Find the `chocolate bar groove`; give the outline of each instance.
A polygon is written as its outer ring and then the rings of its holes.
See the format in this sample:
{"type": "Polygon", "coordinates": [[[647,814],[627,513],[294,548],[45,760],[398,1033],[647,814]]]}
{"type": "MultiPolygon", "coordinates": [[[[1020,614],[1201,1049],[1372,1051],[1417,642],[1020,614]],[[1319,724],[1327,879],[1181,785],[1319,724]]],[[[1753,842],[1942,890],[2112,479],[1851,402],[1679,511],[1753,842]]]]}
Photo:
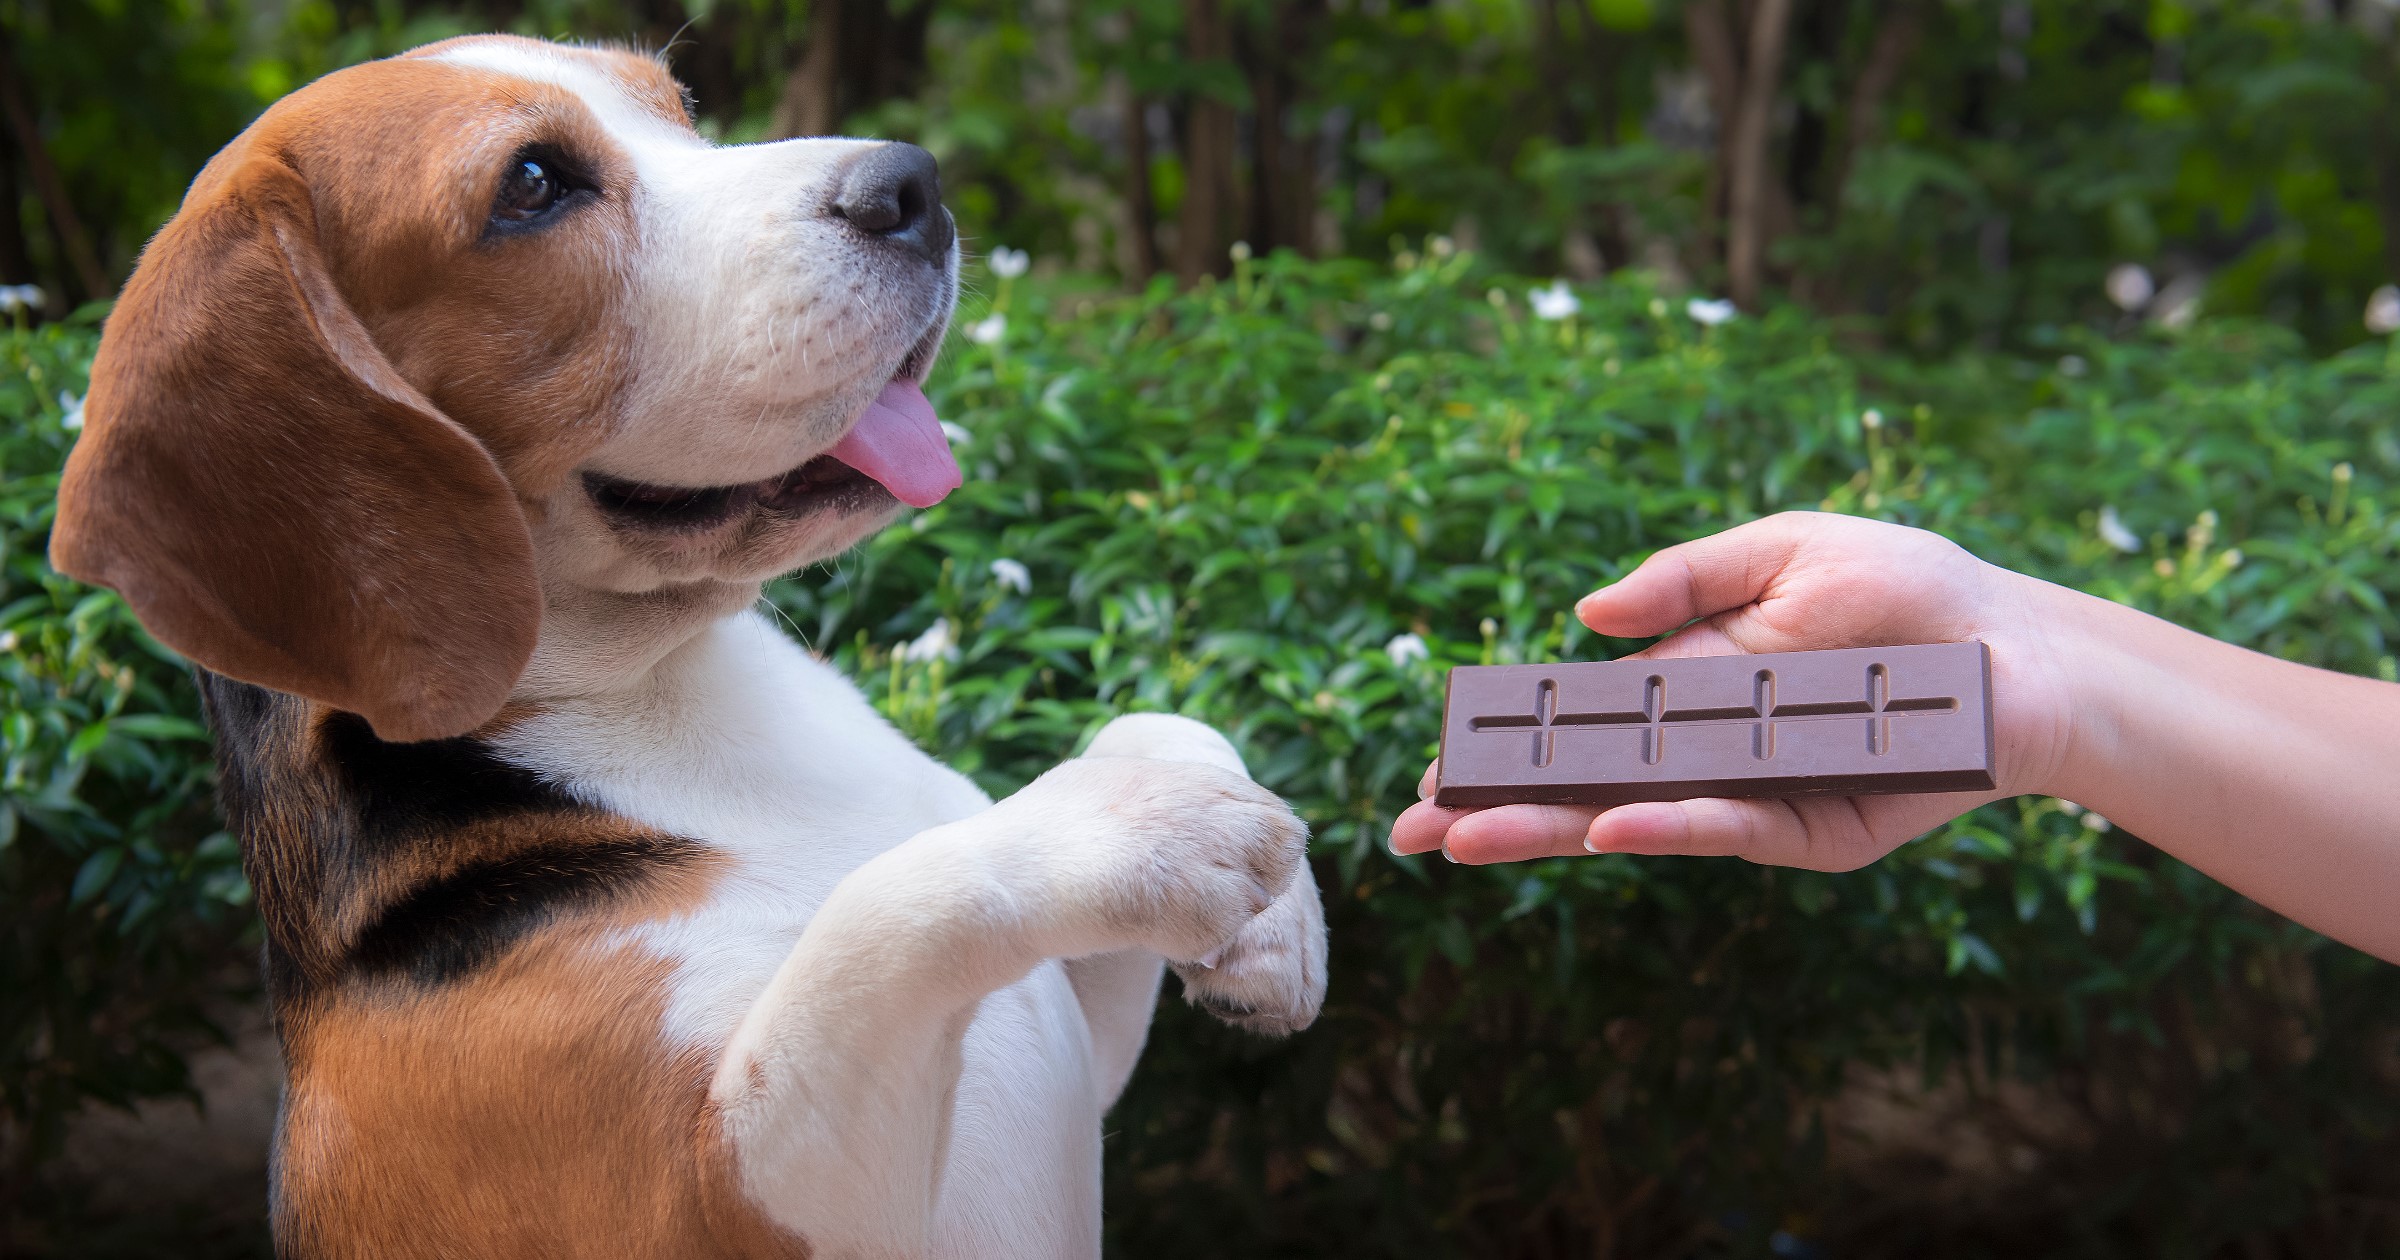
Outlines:
{"type": "Polygon", "coordinates": [[[1993,785],[1987,650],[1971,643],[1712,658],[1525,666],[1463,667],[1452,671],[1436,801],[1450,806],[1546,800],[1606,804],[1707,795],[1755,796],[1990,789],[1993,785]]]}

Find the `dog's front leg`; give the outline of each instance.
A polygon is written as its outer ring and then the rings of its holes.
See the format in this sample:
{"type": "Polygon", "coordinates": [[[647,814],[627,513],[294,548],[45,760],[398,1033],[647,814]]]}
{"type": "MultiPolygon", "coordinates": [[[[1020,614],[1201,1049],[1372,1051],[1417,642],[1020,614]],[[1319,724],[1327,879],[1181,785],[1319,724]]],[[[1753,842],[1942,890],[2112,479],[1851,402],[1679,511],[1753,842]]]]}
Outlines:
{"type": "MultiPolygon", "coordinates": [[[[1305,1028],[1316,1016],[1325,991],[1326,941],[1318,890],[1305,863],[1272,906],[1246,924],[1234,940],[1205,964],[1178,963],[1187,999],[1227,1022],[1264,1035],[1279,1036],[1305,1028]]],[[[1160,956],[1141,949],[1072,960],[1066,967],[1086,1019],[1094,1049],[1094,1082],[1103,1110],[1118,1099],[1145,1044],[1164,967],[1160,956]]],[[[1146,713],[1119,716],[1094,736],[1085,757],[1132,757],[1213,765],[1248,776],[1246,765],[1232,743],[1210,726],[1179,716],[1146,713]]]]}
{"type": "Polygon", "coordinates": [[[964,1034],[981,1000],[1048,958],[1079,958],[1139,948],[1178,961],[1216,954],[1291,884],[1301,861],[1305,830],[1278,798],[1221,766],[1105,756],[1068,762],[979,815],[926,831],[861,867],[837,886],[739,1028],[718,1065],[711,1091],[742,1188],[772,1219],[806,1238],[819,1256],[912,1256],[925,1251],[946,1155],[964,1034]]]}
{"type": "Polygon", "coordinates": [[[1121,1095],[1146,1042],[1165,968],[1164,958],[1146,949],[1136,948],[1068,960],[1064,966],[1085,1020],[1093,1048],[1092,1081],[1098,1106],[1105,1113],[1121,1095]]]}

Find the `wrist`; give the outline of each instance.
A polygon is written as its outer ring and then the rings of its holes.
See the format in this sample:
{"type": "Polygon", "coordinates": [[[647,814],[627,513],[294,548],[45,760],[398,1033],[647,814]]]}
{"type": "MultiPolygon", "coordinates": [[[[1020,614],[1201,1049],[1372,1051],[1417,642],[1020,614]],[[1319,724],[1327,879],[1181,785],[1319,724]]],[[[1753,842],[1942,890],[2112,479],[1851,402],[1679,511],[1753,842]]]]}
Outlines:
{"type": "Polygon", "coordinates": [[[2032,760],[2024,790],[2074,801],[2107,814],[2113,803],[2111,785],[2121,783],[2128,717],[2154,667],[2138,653],[2127,651],[2124,619],[2141,615],[2113,602],[2038,579],[2011,574],[2027,588],[2023,634],[2029,647],[2026,672],[2040,676],[2026,692],[2045,711],[2033,717],[2045,755],[2032,760]]]}

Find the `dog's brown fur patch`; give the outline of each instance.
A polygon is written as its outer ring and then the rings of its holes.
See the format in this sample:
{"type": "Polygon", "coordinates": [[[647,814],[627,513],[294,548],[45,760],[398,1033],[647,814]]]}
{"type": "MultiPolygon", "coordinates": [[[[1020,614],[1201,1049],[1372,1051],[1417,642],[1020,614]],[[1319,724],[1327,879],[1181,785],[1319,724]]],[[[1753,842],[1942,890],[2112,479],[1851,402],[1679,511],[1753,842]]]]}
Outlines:
{"type": "Polygon", "coordinates": [[[277,1236],[285,1254],[336,1257],[587,1255],[679,1257],[804,1257],[807,1248],[766,1222],[738,1191],[709,1093],[713,1066],[702,1053],[669,1051],[660,1038],[669,964],[615,938],[622,929],[698,906],[721,871],[707,850],[572,800],[468,738],[405,746],[376,740],[355,717],[239,682],[204,675],[229,821],[241,835],[268,935],[268,975],[288,1073],[275,1162],[277,1236]]]}

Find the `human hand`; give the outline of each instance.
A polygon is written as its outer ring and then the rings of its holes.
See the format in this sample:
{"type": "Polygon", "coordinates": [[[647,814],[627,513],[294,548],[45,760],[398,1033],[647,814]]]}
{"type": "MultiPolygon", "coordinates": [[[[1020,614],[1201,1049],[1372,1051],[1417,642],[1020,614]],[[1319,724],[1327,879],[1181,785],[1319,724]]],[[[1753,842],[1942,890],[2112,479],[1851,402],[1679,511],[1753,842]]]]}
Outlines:
{"type": "MultiPolygon", "coordinates": [[[[1765,864],[1843,871],[1866,865],[1917,835],[1992,799],[2033,791],[2053,778],[2071,737],[2069,690],[2053,623],[2053,587],[1981,561],[1939,535],[1891,524],[1823,513],[1786,513],[1663,550],[1615,584],[1585,597],[1575,608],[1580,621],[1598,633],[1631,639],[1678,631],[1630,660],[1980,640],[1991,649],[1997,772],[1996,792],[1753,800],[1703,799],[1618,806],[1516,805],[1452,810],[1423,799],[1396,819],[1391,841],[1395,853],[1443,851],[1455,861],[1476,864],[1585,853],[1739,856],[1765,864]]],[[[1419,795],[1431,797],[1439,763],[1426,772],[1419,795]]]]}

